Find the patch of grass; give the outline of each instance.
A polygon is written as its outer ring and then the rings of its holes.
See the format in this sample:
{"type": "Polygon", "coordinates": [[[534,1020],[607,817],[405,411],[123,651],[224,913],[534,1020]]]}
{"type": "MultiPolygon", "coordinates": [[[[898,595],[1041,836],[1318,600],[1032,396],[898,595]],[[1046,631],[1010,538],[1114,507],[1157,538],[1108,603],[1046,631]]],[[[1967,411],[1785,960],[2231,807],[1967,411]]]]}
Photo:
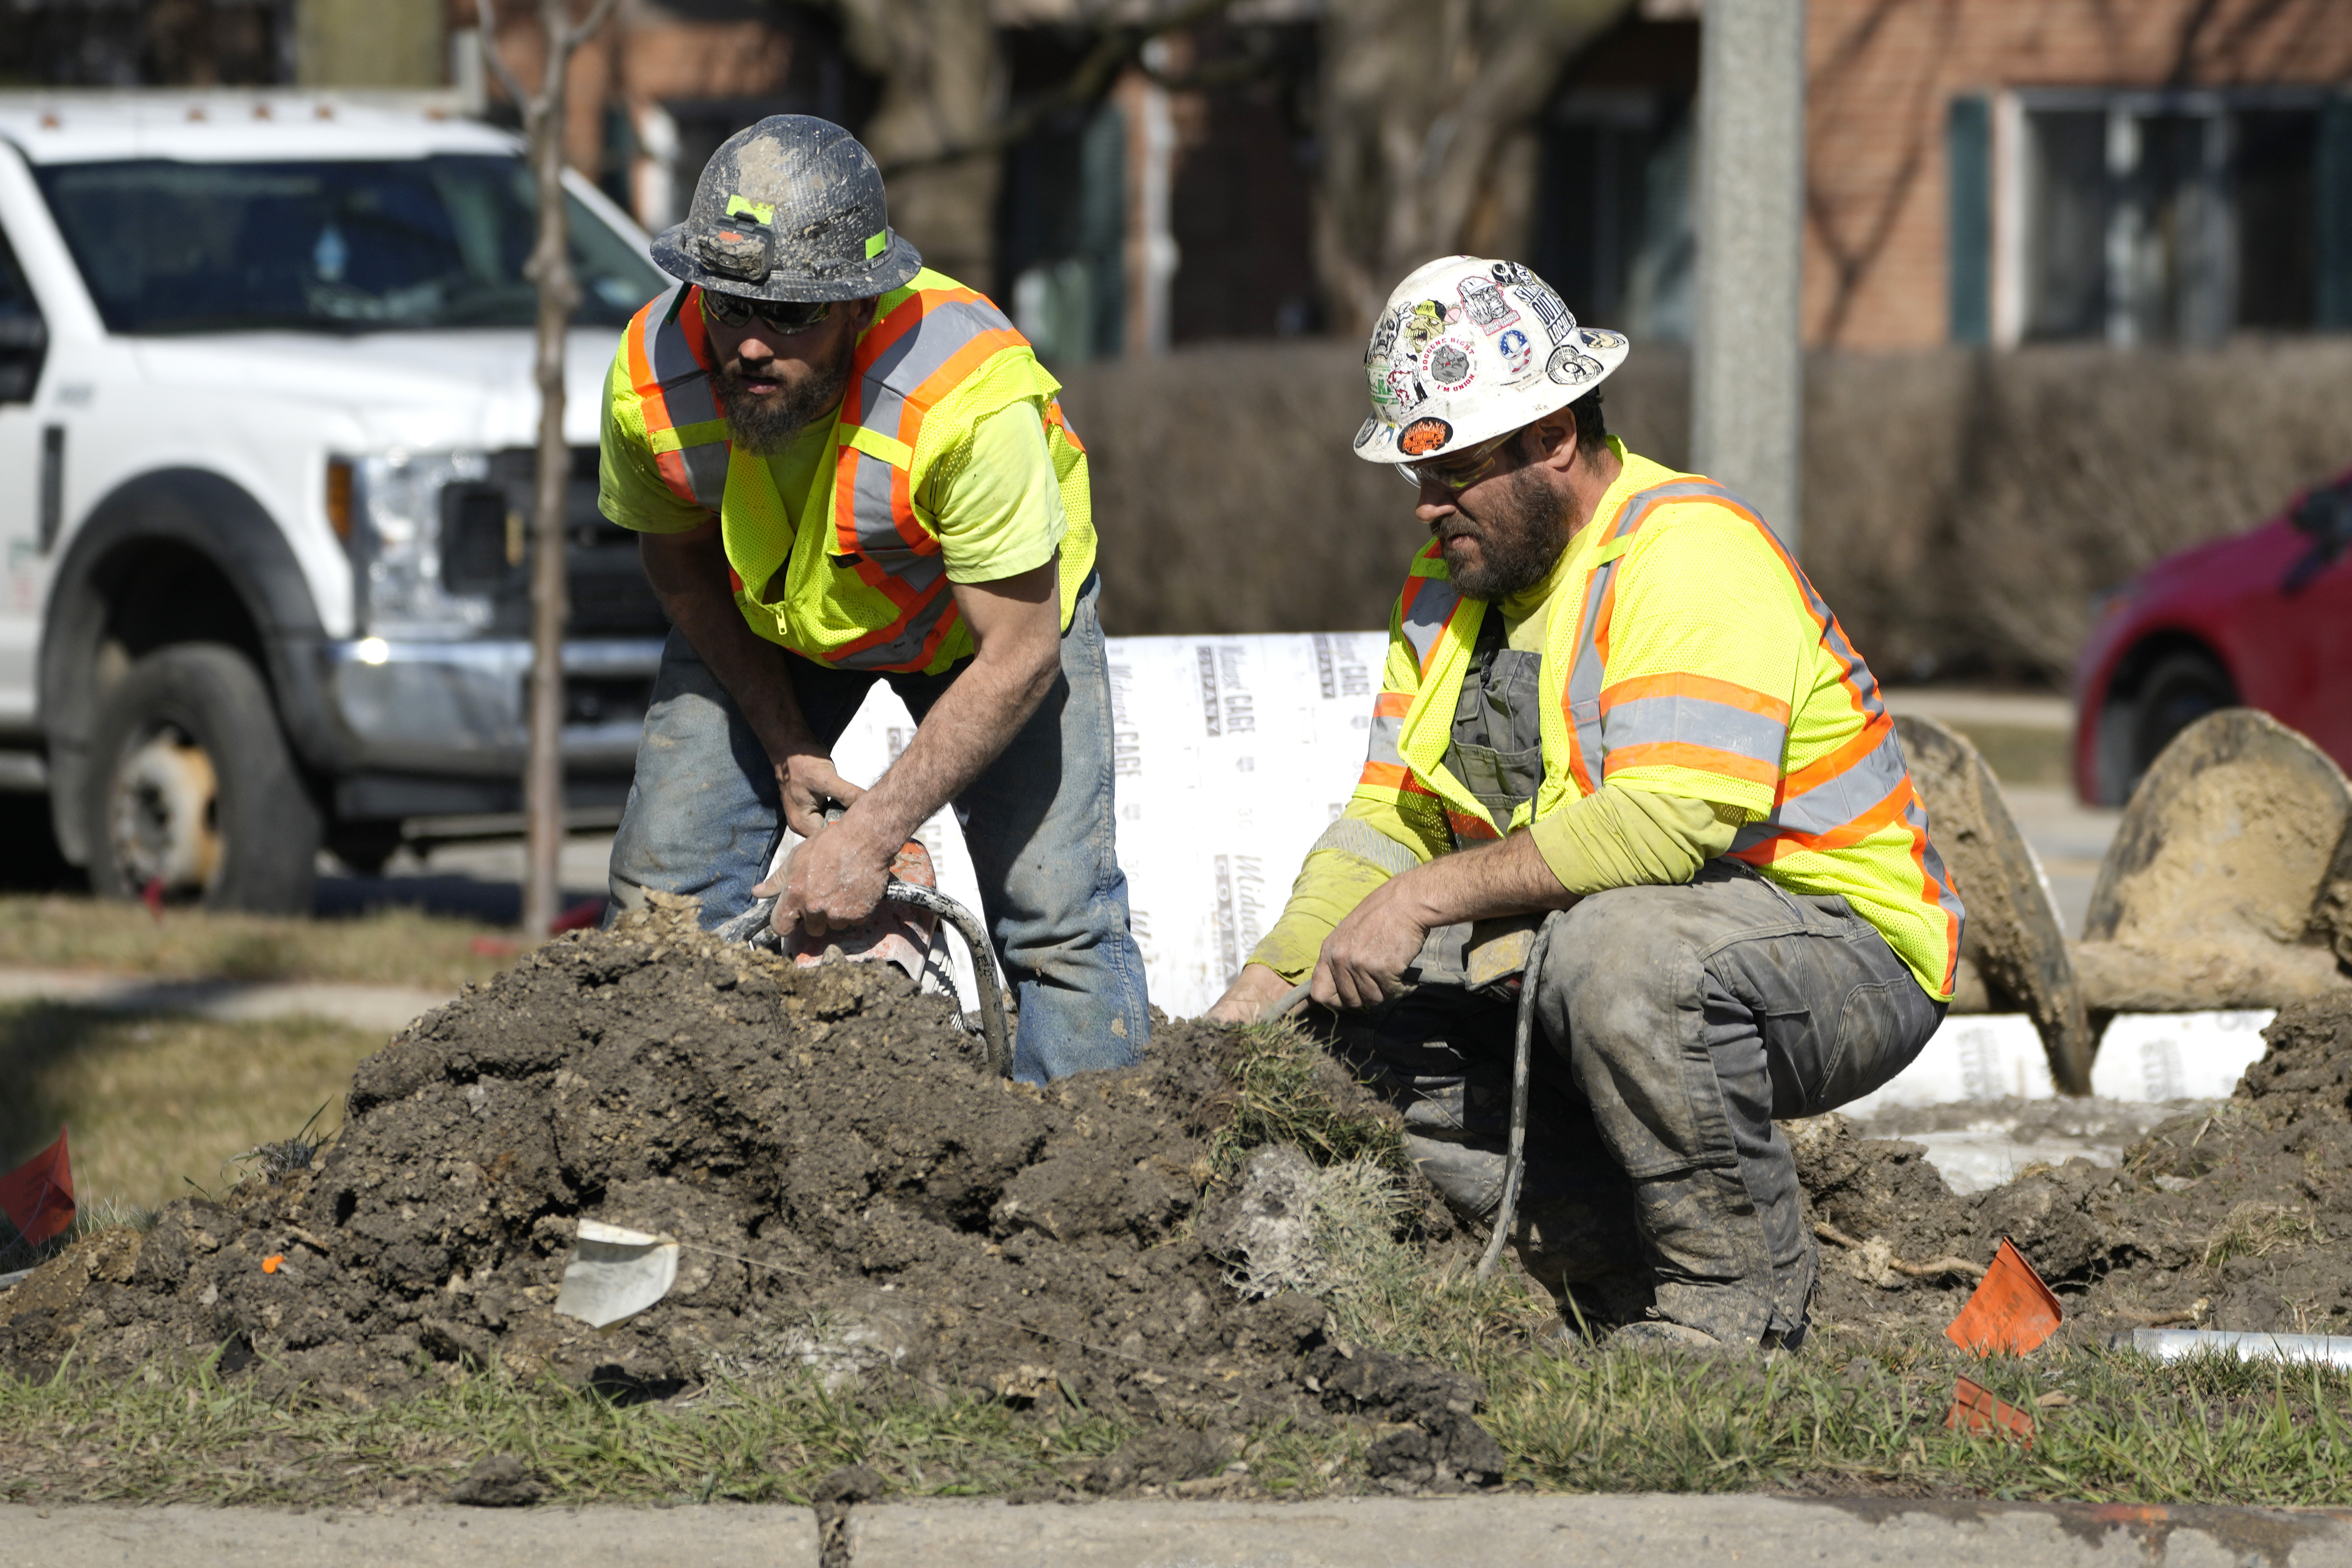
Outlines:
{"type": "Polygon", "coordinates": [[[1851,1376],[1818,1352],[1758,1367],[1633,1353],[1532,1357],[1498,1369],[1486,1421],[1538,1484],[1567,1489],[1901,1491],[1953,1489],[2004,1499],[2314,1506],[2352,1503],[2352,1470],[2340,1458],[2352,1433],[2352,1374],[2320,1369],[2203,1360],[2167,1365],[2133,1354],[2084,1349],[2048,1351],[2029,1361],[1927,1356],[1911,1347],[1892,1350],[1868,1376],[1851,1376]],[[1945,1429],[1955,1374],[1963,1373],[2036,1418],[2034,1447],[1945,1429]]]}
{"type": "Polygon", "coordinates": [[[2313,1217],[2296,1206],[2247,1201],[2231,1207],[2222,1225],[2209,1242],[2201,1259],[2208,1268],[2216,1268],[2234,1257],[2261,1257],[2283,1248],[2326,1242],[2313,1217]]]}
{"type": "Polygon", "coordinates": [[[1347,1111],[1334,1091],[1337,1069],[1327,1052],[1289,1020],[1254,1025],[1241,1031],[1242,1049],[1234,1067],[1236,1101],[1230,1118],[1211,1140],[1211,1160],[1219,1172],[1231,1172],[1252,1149],[1266,1144],[1294,1143],[1319,1165],[1368,1157],[1399,1173],[1408,1169],[1399,1131],[1391,1122],[1347,1111]]]}
{"type": "Polygon", "coordinates": [[[480,924],[404,910],[381,910],[355,919],[325,921],[174,909],[159,920],[140,904],[59,895],[0,895],[0,964],[99,970],[165,979],[312,980],[410,985],[456,992],[468,980],[486,980],[513,962],[510,952],[475,952],[478,936],[509,942],[512,933],[480,924]]]}
{"type": "MultiPolygon", "coordinates": [[[[625,1407],[551,1380],[529,1384],[495,1372],[457,1377],[431,1394],[357,1411],[301,1400],[277,1403],[257,1394],[249,1380],[223,1380],[206,1364],[175,1373],[153,1365],[131,1379],[104,1379],[68,1369],[41,1384],[0,1376],[0,1502],[79,1501],[241,1503],[437,1500],[458,1474],[487,1453],[514,1452],[566,1501],[807,1501],[814,1482],[842,1465],[869,1465],[904,1496],[983,1496],[1067,1481],[1071,1469],[1111,1453],[1135,1434],[1126,1423],[1070,1406],[1044,1420],[971,1393],[830,1394],[814,1377],[760,1384],[720,1384],[688,1403],[625,1407]]],[[[1265,1486],[1290,1496],[1320,1491],[1350,1455],[1348,1439],[1276,1420],[1249,1430],[1241,1450],[1265,1486]]]]}
{"type": "Polygon", "coordinates": [[[215,1191],[237,1179],[234,1156],[268,1142],[289,1139],[325,1104],[313,1137],[340,1124],[341,1108],[354,1066],[385,1043],[379,1033],[306,1018],[231,1023],[167,1016],[120,1015],[55,1004],[0,1005],[0,1169],[11,1168],[47,1145],[67,1124],[77,1194],[85,1208],[110,1201],[146,1209],[190,1193],[189,1182],[215,1191]]]}

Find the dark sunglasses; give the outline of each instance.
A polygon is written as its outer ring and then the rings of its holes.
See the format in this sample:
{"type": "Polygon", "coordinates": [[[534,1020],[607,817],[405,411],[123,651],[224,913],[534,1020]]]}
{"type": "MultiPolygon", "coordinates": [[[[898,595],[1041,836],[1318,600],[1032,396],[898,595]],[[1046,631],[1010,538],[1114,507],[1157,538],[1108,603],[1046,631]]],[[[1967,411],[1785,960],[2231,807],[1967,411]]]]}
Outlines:
{"type": "Polygon", "coordinates": [[[827,320],[833,309],[833,302],[768,301],[727,294],[705,288],[701,293],[702,307],[709,318],[732,329],[746,326],[757,319],[781,335],[792,335],[808,331],[827,320]]]}

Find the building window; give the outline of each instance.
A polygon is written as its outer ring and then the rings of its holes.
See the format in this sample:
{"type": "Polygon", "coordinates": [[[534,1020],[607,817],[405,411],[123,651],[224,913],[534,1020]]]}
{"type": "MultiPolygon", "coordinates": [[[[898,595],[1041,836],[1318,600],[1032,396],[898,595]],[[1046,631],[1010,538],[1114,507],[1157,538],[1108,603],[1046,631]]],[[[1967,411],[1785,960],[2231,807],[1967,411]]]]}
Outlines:
{"type": "Polygon", "coordinates": [[[1545,134],[1545,175],[1535,237],[1537,270],[1558,289],[1579,317],[1627,332],[1638,341],[1684,342],[1690,339],[1695,247],[1691,212],[1693,132],[1690,98],[1672,91],[1603,88],[1571,91],[1555,104],[1545,134]]]}
{"type": "Polygon", "coordinates": [[[2258,94],[2020,93],[2011,121],[2013,312],[2009,341],[2105,341],[2115,345],[2213,342],[2238,330],[2300,331],[2330,325],[2330,271],[2346,264],[2326,242],[2336,208],[2352,198],[2323,167],[2322,151],[2332,111],[2326,93],[2275,89],[2258,94]]]}

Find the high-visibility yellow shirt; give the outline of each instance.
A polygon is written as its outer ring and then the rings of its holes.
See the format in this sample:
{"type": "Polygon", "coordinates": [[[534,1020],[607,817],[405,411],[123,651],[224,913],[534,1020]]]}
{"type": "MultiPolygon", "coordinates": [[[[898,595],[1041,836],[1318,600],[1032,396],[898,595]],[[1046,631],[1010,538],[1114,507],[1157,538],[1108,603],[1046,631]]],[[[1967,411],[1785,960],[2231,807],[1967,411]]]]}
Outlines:
{"type": "MultiPolygon", "coordinates": [[[[1404,621],[1413,591],[1400,600],[1375,726],[1386,720],[1400,763],[1370,763],[1348,808],[1310,853],[1289,907],[1255,958],[1293,973],[1307,939],[1324,932],[1377,884],[1473,838],[1531,826],[1537,847],[1572,892],[1639,880],[1687,880],[1708,854],[1733,854],[1794,893],[1841,895],[1884,936],[1932,996],[1948,998],[1961,919],[1867,670],[1798,573],[1753,516],[1701,496],[1660,500],[1643,491],[1706,489],[1611,441],[1624,468],[1568,547],[1514,633],[1542,620],[1545,776],[1535,798],[1501,824],[1444,771],[1440,759],[1484,606],[1465,600],[1416,647],[1404,621]],[[1588,590],[1610,561],[1619,563],[1605,591],[1591,713],[1574,714],[1566,684],[1587,626],[1588,590]],[[1575,736],[1599,731],[1617,715],[1601,787],[1576,771],[1575,736]],[[1689,803],[1691,809],[1629,811],[1622,791],[1689,803]],[[1825,787],[1840,816],[1827,830],[1809,821],[1825,787]]],[[[1425,550],[1412,563],[1415,578],[1444,578],[1443,562],[1425,550]]]]}
{"type": "Polygon", "coordinates": [[[1096,552],[1085,450],[1062,417],[1054,380],[1011,322],[983,297],[929,269],[881,299],[855,346],[845,400],[782,452],[765,458],[733,448],[709,380],[715,364],[696,289],[681,286],[645,307],[624,332],[606,386],[599,506],[614,522],[649,532],[679,532],[718,519],[737,604],[753,632],[808,658],[849,668],[940,673],[974,648],[948,586],[1013,576],[1058,557],[1064,627],[1094,563],[1096,552]]]}
{"type": "MultiPolygon", "coordinates": [[[[932,466],[918,500],[937,520],[947,576],[957,584],[997,581],[1033,569],[1049,560],[1067,531],[1067,517],[1035,407],[1023,400],[977,418],[968,439],[932,466]]],[[[659,533],[685,532],[711,521],[708,511],[678,498],[662,479],[640,429],[636,439],[607,440],[607,458],[601,470],[599,506],[606,519],[636,531],[659,533]]],[[[818,463],[834,449],[831,420],[814,422],[783,450],[766,458],[784,515],[797,530],[802,502],[810,492],[818,463]]],[[[633,400],[607,395],[607,433],[635,410],[633,400]]]]}

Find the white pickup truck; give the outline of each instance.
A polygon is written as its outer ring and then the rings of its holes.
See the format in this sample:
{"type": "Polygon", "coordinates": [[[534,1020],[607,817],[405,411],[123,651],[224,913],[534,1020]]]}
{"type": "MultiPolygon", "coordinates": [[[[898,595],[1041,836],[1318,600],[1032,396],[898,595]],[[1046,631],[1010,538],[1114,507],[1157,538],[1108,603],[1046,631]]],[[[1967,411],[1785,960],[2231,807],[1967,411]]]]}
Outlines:
{"type": "MultiPolygon", "coordinates": [[[[47,793],[58,844],[100,889],[256,910],[308,910],[321,847],[360,869],[378,868],[410,824],[519,809],[529,621],[526,531],[539,405],[530,376],[534,299],[520,272],[533,230],[531,183],[514,136],[441,111],[280,93],[0,94],[0,789],[47,793]]],[[[572,805],[607,812],[623,800],[665,623],[626,534],[597,517],[595,447],[602,384],[621,325],[667,282],[646,260],[643,234],[586,182],[572,180],[571,217],[583,299],[570,336],[565,435],[572,447],[565,752],[572,805]]]]}

